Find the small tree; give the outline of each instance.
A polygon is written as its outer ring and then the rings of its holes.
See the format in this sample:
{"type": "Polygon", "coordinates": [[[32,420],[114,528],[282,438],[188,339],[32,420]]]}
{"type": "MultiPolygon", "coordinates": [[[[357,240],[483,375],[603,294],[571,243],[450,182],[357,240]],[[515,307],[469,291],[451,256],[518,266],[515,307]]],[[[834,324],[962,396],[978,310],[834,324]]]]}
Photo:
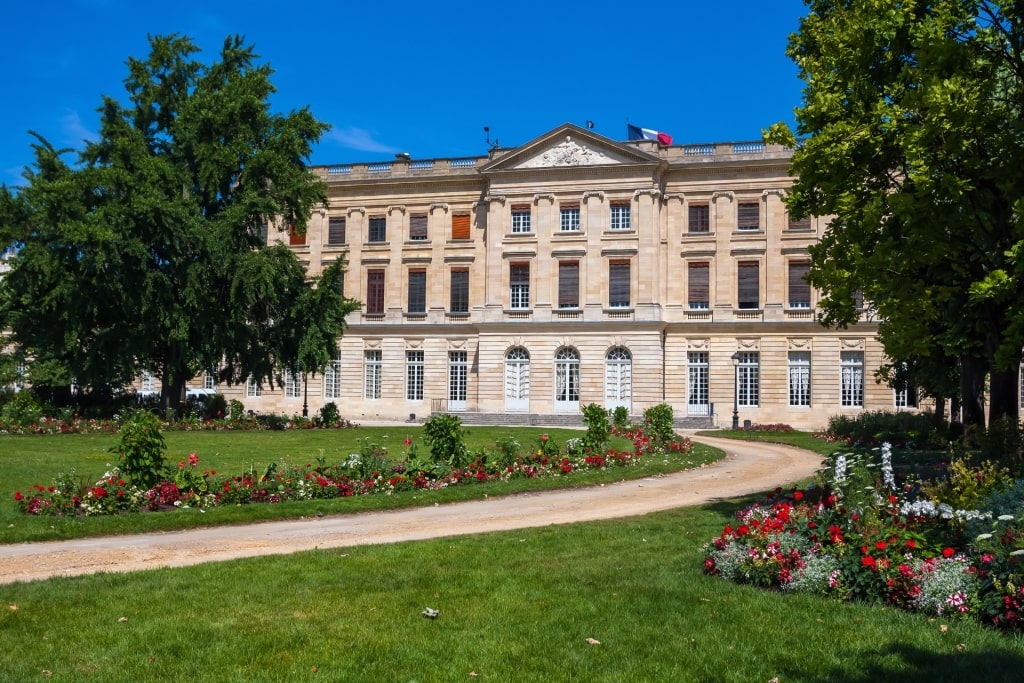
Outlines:
{"type": "Polygon", "coordinates": [[[164,454],[166,445],[160,430],[160,422],[157,416],[146,410],[138,410],[129,414],[119,430],[119,445],[110,450],[118,453],[123,473],[133,484],[148,489],[160,482],[164,475],[164,454]]]}
{"type": "Polygon", "coordinates": [[[649,438],[656,443],[663,445],[672,442],[675,438],[673,409],[670,405],[663,403],[647,408],[644,412],[645,427],[649,438]]]}
{"type": "Polygon", "coordinates": [[[461,425],[461,420],[456,416],[445,414],[439,414],[430,417],[424,424],[423,430],[424,438],[431,452],[431,456],[435,463],[443,462],[454,468],[459,468],[464,466],[468,460],[468,450],[464,442],[464,431],[461,425]]]}
{"type": "Polygon", "coordinates": [[[604,451],[611,433],[611,428],[608,413],[605,408],[595,403],[591,403],[583,408],[583,420],[588,432],[584,438],[584,447],[596,452],[604,451]]]}

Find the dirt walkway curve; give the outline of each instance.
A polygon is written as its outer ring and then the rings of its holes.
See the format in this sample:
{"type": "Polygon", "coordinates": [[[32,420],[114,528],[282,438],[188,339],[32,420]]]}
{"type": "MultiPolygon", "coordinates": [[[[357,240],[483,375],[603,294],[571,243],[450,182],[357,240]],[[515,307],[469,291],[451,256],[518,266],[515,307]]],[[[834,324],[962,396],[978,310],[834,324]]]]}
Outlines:
{"type": "Polygon", "coordinates": [[[728,456],[714,465],[681,473],[588,488],[518,495],[429,507],[161,533],[80,539],[68,541],[0,545],[0,584],[101,572],[120,572],[165,567],[182,567],[206,562],[328,548],[387,543],[625,517],[731,498],[790,484],[811,475],[821,465],[821,457],[804,450],[774,444],[745,442],[700,436],[693,440],[724,450],[728,456]]]}

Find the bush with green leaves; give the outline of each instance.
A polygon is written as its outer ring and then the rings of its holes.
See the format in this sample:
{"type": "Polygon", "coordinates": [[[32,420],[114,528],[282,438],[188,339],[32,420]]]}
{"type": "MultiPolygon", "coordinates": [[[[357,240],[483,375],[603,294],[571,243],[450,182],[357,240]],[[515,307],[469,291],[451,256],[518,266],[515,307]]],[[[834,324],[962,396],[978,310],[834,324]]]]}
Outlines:
{"type": "Polygon", "coordinates": [[[663,445],[671,442],[675,439],[674,422],[674,415],[672,407],[665,402],[657,405],[648,407],[644,412],[645,429],[652,442],[663,445]]]}
{"type": "Polygon", "coordinates": [[[827,432],[834,438],[845,441],[851,445],[876,446],[886,442],[895,445],[918,449],[944,449],[954,437],[948,426],[938,423],[932,413],[917,413],[906,411],[867,411],[856,415],[834,415],[829,420],[827,432]]]}
{"type": "Polygon", "coordinates": [[[625,406],[619,405],[612,412],[612,423],[616,429],[625,430],[631,426],[629,411],[625,406]]]}
{"type": "Polygon", "coordinates": [[[596,452],[603,452],[611,435],[611,426],[607,410],[597,403],[592,403],[583,407],[583,422],[587,429],[584,439],[584,447],[596,452]]]}
{"type": "Polygon", "coordinates": [[[333,401],[325,404],[321,407],[317,421],[318,426],[323,427],[330,427],[340,423],[340,413],[336,405],[333,401]]]}
{"type": "Polygon", "coordinates": [[[429,417],[424,424],[423,435],[435,463],[445,463],[454,468],[464,467],[468,460],[469,452],[464,441],[464,431],[459,417],[442,413],[429,417]]]}
{"type": "Polygon", "coordinates": [[[119,444],[110,450],[117,453],[122,464],[121,471],[134,484],[147,489],[158,483],[165,476],[164,457],[166,445],[160,430],[160,419],[153,413],[146,410],[136,410],[127,415],[119,429],[119,444]]]}
{"type": "Polygon", "coordinates": [[[240,421],[244,419],[245,415],[245,409],[243,403],[236,399],[232,399],[229,403],[229,419],[232,421],[240,421]]]}

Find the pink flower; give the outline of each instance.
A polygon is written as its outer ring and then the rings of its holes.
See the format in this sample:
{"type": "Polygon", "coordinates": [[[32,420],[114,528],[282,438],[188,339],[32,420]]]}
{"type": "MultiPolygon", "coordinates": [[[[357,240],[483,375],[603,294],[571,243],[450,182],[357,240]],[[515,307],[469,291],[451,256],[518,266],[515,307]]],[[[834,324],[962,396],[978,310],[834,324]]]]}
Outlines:
{"type": "Polygon", "coordinates": [[[543,434],[539,437],[542,442],[546,442],[549,440],[549,436],[547,434],[543,434]]]}
{"type": "Polygon", "coordinates": [[[196,453],[191,453],[188,457],[188,461],[190,466],[196,466],[198,462],[198,457],[196,453]]]}

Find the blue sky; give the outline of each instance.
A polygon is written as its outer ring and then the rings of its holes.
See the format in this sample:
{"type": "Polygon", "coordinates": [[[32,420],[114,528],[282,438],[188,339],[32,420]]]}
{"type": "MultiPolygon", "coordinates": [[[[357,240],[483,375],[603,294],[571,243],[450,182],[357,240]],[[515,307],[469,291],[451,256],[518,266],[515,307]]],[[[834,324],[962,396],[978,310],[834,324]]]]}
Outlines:
{"type": "Polygon", "coordinates": [[[56,146],[78,148],[97,133],[97,109],[103,94],[124,101],[125,60],[148,54],[147,35],[178,33],[191,37],[203,50],[197,58],[210,63],[227,35],[241,34],[275,70],[273,108],[280,113],[308,105],[316,117],[332,126],[310,158],[313,164],[377,161],[408,151],[415,159],[486,154],[485,125],[504,148],[522,144],[565,122],[594,122],[595,132],[617,140],[626,139],[626,122],[670,133],[676,143],[759,140],[761,129],[781,119],[791,122],[802,88],[794,65],[784,54],[787,39],[805,10],[802,0],[643,3],[518,0],[505,3],[466,1],[404,2],[229,2],[182,0],[163,4],[129,0],[53,0],[7,3],[0,26],[0,43],[8,57],[1,79],[6,106],[0,107],[0,183],[19,185],[22,168],[32,161],[30,129],[38,132],[56,146]]]}

